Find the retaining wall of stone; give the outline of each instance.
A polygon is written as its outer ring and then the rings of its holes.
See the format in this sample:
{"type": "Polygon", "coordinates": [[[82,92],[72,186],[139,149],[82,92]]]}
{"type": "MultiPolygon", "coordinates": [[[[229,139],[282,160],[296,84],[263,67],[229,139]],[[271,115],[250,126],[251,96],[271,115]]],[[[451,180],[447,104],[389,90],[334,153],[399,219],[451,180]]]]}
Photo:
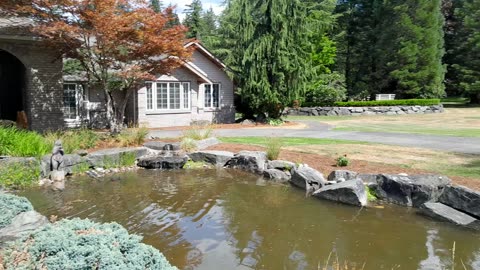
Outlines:
{"type": "Polygon", "coordinates": [[[439,105],[423,106],[383,106],[361,107],[312,107],[290,108],[286,109],[285,113],[286,115],[309,116],[350,116],[373,115],[394,115],[417,114],[442,113],[444,110],[443,105],[439,105]]]}

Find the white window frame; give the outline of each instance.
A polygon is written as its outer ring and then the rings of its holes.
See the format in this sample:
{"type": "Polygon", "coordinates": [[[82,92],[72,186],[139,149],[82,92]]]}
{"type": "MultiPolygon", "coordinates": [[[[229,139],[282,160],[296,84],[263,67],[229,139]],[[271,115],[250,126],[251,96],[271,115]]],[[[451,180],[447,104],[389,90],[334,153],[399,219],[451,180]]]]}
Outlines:
{"type": "Polygon", "coordinates": [[[203,88],[204,90],[204,97],[203,102],[204,108],[209,109],[220,109],[221,107],[221,97],[222,87],[221,83],[213,82],[215,83],[208,84],[204,84],[203,88]],[[214,89],[213,85],[218,85],[218,106],[214,106],[214,102],[213,89],[214,89]],[[207,106],[206,101],[207,91],[206,87],[207,85],[210,86],[211,91],[210,92],[210,97],[211,103],[210,101],[210,106],[207,106]]]}
{"type": "Polygon", "coordinates": [[[63,83],[63,104],[62,108],[64,115],[64,120],[68,122],[78,121],[80,118],[80,103],[83,98],[83,94],[84,90],[82,85],[77,83],[63,83]],[[65,108],[66,110],[65,101],[65,86],[75,86],[75,118],[67,118],[65,114],[65,108]]]}
{"type": "Polygon", "coordinates": [[[145,107],[147,112],[183,112],[191,110],[192,97],[191,96],[191,83],[188,81],[146,81],[145,103],[145,107]],[[175,109],[171,108],[170,95],[171,84],[180,84],[180,101],[179,108],[175,109]],[[160,84],[167,84],[167,95],[166,99],[167,103],[167,108],[159,108],[158,99],[158,89],[160,84]],[[151,94],[151,102],[152,106],[153,107],[149,108],[149,86],[150,84],[151,94]],[[186,103],[185,99],[185,85],[187,88],[188,94],[186,103]]]}

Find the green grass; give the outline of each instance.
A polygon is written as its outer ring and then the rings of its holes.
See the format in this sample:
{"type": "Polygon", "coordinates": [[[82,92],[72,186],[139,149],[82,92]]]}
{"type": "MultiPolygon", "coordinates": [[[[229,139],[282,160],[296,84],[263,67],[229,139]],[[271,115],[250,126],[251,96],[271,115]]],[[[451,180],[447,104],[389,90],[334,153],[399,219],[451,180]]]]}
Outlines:
{"type": "MultiPolygon", "coordinates": [[[[285,146],[310,145],[319,145],[340,144],[368,144],[370,143],[348,140],[327,139],[319,138],[308,138],[290,137],[282,138],[282,145],[285,146]]],[[[269,142],[270,138],[260,137],[223,137],[219,139],[225,143],[229,143],[248,144],[266,146],[269,142]]]]}
{"type": "Polygon", "coordinates": [[[470,100],[468,99],[470,98],[456,97],[448,97],[450,98],[445,98],[441,99],[441,103],[443,104],[452,105],[459,105],[468,104],[470,100]]]}
{"type": "Polygon", "coordinates": [[[359,117],[353,116],[288,116],[284,118],[286,119],[284,120],[291,121],[322,121],[326,122],[330,121],[349,120],[355,119],[359,117]]]}
{"type": "Polygon", "coordinates": [[[24,163],[16,162],[6,162],[0,165],[0,187],[17,188],[23,188],[32,186],[38,182],[40,175],[40,166],[39,161],[35,160],[36,161],[25,161],[24,163]]]}
{"type": "Polygon", "coordinates": [[[372,132],[382,132],[399,133],[422,134],[426,134],[444,136],[471,137],[480,137],[480,129],[475,128],[469,129],[462,129],[458,128],[454,129],[444,128],[435,128],[425,127],[417,125],[408,125],[386,124],[385,123],[379,124],[366,124],[358,123],[358,125],[348,124],[351,126],[345,127],[340,126],[335,128],[332,130],[341,131],[349,131],[372,132]]]}
{"type": "Polygon", "coordinates": [[[30,131],[22,130],[12,127],[10,128],[0,127],[0,155],[14,156],[19,157],[39,157],[48,153],[52,150],[53,144],[50,145],[41,135],[35,132],[30,131]]]}
{"type": "Polygon", "coordinates": [[[455,165],[457,166],[446,166],[438,169],[440,172],[445,174],[450,175],[462,176],[472,178],[476,178],[480,179],[480,159],[476,159],[465,165],[461,166],[455,165]]]}

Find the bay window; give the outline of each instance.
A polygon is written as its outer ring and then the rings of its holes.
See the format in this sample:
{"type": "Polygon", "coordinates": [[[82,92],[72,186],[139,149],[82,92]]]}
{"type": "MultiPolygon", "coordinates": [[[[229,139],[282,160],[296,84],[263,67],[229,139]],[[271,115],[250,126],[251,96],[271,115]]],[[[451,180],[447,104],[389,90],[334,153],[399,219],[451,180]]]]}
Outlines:
{"type": "Polygon", "coordinates": [[[191,96],[190,93],[190,82],[148,82],[146,85],[146,106],[147,111],[162,110],[181,110],[190,109],[191,96]]]}
{"type": "Polygon", "coordinates": [[[220,84],[216,83],[212,83],[214,84],[205,84],[205,89],[204,104],[205,108],[219,108],[220,102],[220,84]]]}

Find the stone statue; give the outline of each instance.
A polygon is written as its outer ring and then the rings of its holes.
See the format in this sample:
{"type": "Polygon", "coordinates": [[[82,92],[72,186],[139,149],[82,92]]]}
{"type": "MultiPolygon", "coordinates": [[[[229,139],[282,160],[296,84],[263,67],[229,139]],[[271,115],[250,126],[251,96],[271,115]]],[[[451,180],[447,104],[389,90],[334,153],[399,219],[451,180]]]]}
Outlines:
{"type": "Polygon", "coordinates": [[[64,157],[64,152],[63,148],[62,143],[60,140],[56,140],[58,141],[55,141],[52,153],[51,159],[51,163],[50,167],[51,171],[59,171],[63,170],[64,160],[63,155],[64,157]]]}

